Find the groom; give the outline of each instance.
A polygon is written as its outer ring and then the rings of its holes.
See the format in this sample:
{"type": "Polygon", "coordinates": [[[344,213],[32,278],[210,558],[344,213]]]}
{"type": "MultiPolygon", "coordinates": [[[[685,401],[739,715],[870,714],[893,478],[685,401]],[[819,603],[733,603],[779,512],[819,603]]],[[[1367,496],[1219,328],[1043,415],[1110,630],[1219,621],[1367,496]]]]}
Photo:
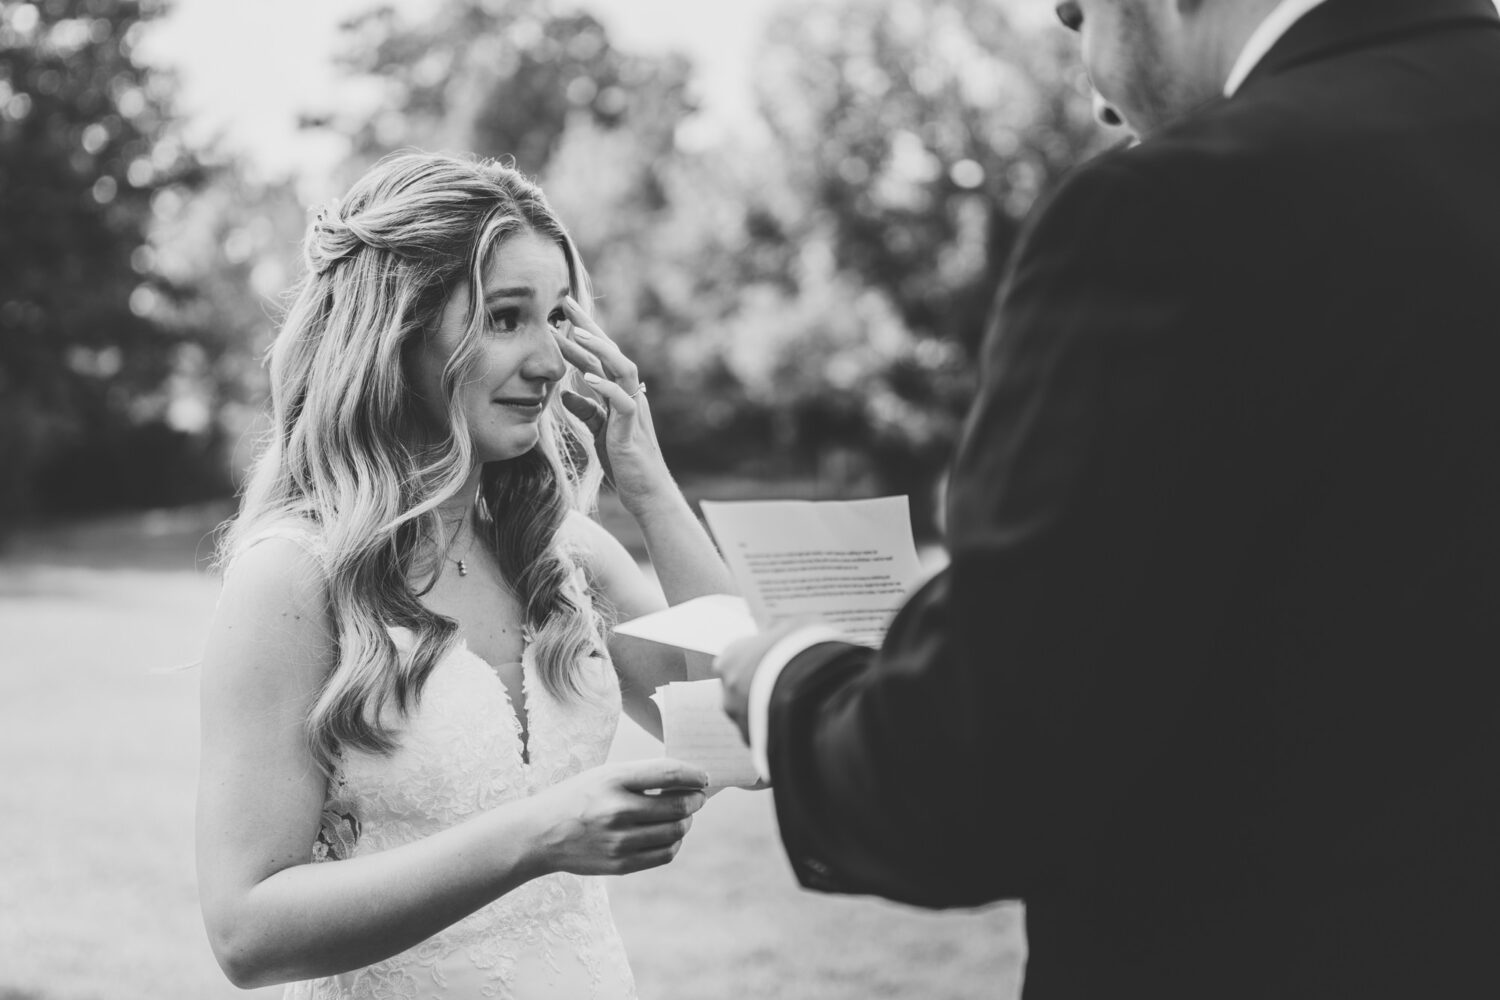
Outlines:
{"type": "Polygon", "coordinates": [[[1486,0],[1079,0],[1057,4],[1098,91],[1144,142],[1080,168],[1033,219],[1012,266],[985,349],[983,382],[951,475],[950,567],[910,599],[878,652],[848,645],[818,626],[746,639],[719,658],[728,701],[773,785],[781,832],[799,880],[817,891],[874,894],[933,908],[1025,899],[1030,947],[1027,998],[1406,1000],[1500,995],[1500,566],[1500,17],[1486,0]]]}

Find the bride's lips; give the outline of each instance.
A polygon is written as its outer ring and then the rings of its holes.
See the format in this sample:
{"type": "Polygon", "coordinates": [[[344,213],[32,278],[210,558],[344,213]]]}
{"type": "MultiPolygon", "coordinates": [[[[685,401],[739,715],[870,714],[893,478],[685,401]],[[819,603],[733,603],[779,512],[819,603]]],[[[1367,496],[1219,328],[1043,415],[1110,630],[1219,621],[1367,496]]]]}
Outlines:
{"type": "Polygon", "coordinates": [[[497,397],[491,401],[497,405],[501,405],[526,415],[535,416],[540,414],[548,398],[544,395],[531,397],[497,397]]]}

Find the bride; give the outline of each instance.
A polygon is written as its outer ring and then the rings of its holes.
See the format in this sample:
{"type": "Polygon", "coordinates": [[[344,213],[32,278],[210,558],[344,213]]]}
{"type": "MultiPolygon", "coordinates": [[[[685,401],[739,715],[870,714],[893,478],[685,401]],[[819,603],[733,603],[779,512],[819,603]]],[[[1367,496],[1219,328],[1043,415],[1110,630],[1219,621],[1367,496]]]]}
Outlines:
{"type": "Polygon", "coordinates": [[[536,187],[505,165],[410,153],[379,162],[334,209],[318,214],[305,239],[307,271],[271,353],[272,428],[224,544],[225,584],[204,654],[197,848],[202,912],[217,960],[239,987],[291,982],[288,998],[631,997],[635,988],[599,877],[669,863],[703,800],[701,770],[667,759],[605,764],[621,708],[659,737],[661,722],[649,697],[658,685],[687,676],[681,653],[611,634],[609,622],[731,587],[726,569],[663,465],[637,369],[590,317],[587,278],[572,242],[536,187]],[[649,584],[625,549],[588,516],[604,464],[644,534],[661,589],[649,584]]]}

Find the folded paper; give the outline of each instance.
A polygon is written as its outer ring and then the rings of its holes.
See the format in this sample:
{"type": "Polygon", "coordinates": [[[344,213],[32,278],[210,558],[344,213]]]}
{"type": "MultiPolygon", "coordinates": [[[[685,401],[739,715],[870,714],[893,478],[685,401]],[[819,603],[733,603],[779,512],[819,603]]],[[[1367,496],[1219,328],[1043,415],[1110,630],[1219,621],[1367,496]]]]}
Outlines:
{"type": "Polygon", "coordinates": [[[716,656],[734,640],[755,634],[757,626],[744,599],[736,596],[719,594],[691,599],[673,607],[619,624],[615,629],[617,633],[645,639],[716,656]]]}
{"type": "Polygon", "coordinates": [[[661,686],[652,697],[660,709],[663,722],[664,755],[702,768],[709,776],[709,790],[731,787],[749,787],[757,782],[758,776],[750,750],[745,744],[737,727],[723,712],[723,685],[718,679],[676,682],[661,686]]]}

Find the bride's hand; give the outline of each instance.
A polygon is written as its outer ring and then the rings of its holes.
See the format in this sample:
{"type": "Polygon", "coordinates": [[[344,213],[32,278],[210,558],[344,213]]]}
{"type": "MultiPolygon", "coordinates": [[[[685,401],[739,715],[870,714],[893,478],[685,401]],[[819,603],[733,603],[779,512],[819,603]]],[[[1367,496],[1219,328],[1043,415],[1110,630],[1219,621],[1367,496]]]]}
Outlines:
{"type": "Polygon", "coordinates": [[[561,393],[562,404],[594,432],[596,448],[606,473],[628,510],[647,501],[661,490],[675,490],[656,439],[644,385],[634,364],[570,295],[563,302],[571,330],[557,332],[558,342],[567,361],[584,372],[585,379],[604,403],[564,388],[561,393]]]}
{"type": "Polygon", "coordinates": [[[538,794],[535,799],[543,809],[542,846],[549,870],[586,874],[623,874],[663,865],[671,861],[692,824],[691,816],[704,805],[707,776],[697,768],[666,757],[608,764],[585,771],[538,794]]]}

